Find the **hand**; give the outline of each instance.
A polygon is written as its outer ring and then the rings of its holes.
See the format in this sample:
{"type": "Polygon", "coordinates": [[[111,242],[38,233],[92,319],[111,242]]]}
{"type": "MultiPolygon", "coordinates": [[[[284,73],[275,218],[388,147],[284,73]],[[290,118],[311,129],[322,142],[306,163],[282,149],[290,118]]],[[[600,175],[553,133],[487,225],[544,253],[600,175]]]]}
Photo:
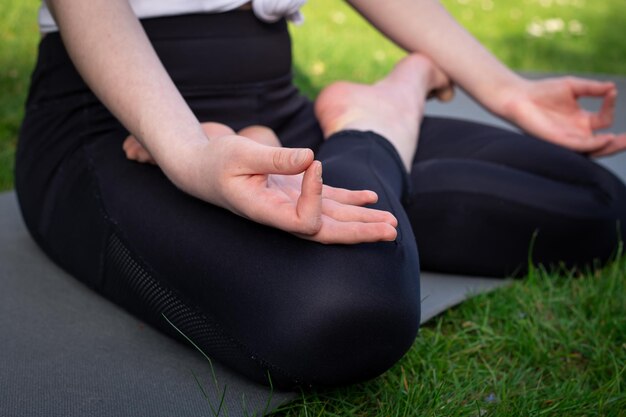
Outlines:
{"type": "Polygon", "coordinates": [[[572,77],[559,78],[525,82],[522,90],[513,94],[505,105],[504,116],[530,134],[581,153],[586,153],[596,156],[611,154],[626,149],[626,134],[599,133],[595,135],[594,130],[607,128],[612,125],[617,94],[617,89],[613,83],[595,81],[572,77]],[[600,110],[596,113],[585,111],[579,105],[577,100],[585,96],[602,98],[603,102],[600,110]]]}
{"type": "Polygon", "coordinates": [[[306,149],[292,149],[263,145],[242,136],[228,135],[210,139],[203,148],[190,151],[183,169],[170,177],[183,190],[202,199],[225,208],[245,218],[289,232],[302,238],[319,242],[348,244],[381,241],[393,241],[396,237],[397,220],[391,213],[362,206],[376,202],[377,196],[373,191],[353,191],[322,185],[321,162],[313,160],[313,151],[306,149]]]}

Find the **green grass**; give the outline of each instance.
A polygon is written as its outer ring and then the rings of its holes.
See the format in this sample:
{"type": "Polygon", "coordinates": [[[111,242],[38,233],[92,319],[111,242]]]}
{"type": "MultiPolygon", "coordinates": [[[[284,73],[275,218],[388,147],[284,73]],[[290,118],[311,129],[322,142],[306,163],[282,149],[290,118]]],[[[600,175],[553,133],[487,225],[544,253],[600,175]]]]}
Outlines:
{"type": "MultiPolygon", "coordinates": [[[[550,416],[626,416],[626,258],[622,258],[609,266],[582,274],[535,271],[530,277],[496,293],[477,297],[444,314],[423,328],[413,347],[403,360],[381,377],[367,383],[336,390],[303,394],[301,399],[283,408],[276,414],[289,416],[346,415],[369,416],[485,416],[489,415],[550,416]]],[[[589,1],[581,0],[443,0],[446,7],[499,57],[515,69],[626,74],[626,43],[623,39],[626,20],[626,2],[622,0],[589,1]]],[[[307,21],[302,27],[292,27],[298,84],[312,97],[327,83],[339,79],[371,81],[387,72],[403,53],[374,32],[342,2],[335,0],[312,0],[304,10],[307,21]]],[[[35,19],[38,2],[30,0],[4,0],[0,17],[0,191],[12,188],[13,155],[29,78],[34,61],[38,36],[35,19]]]]}
{"type": "Polygon", "coordinates": [[[626,416],[626,309],[624,299],[626,292],[626,258],[607,267],[585,274],[551,274],[537,269],[530,277],[496,293],[476,297],[449,311],[421,329],[420,335],[407,355],[395,366],[380,377],[370,382],[332,391],[304,394],[300,400],[281,409],[276,415],[293,416],[541,416],[626,416]]]}
{"type": "MultiPolygon", "coordinates": [[[[442,0],[443,4],[459,21],[497,56],[513,68],[521,70],[589,73],[626,74],[626,43],[623,29],[626,25],[626,2],[622,0],[591,1],[574,0],[442,0]]],[[[370,82],[384,75],[403,52],[376,32],[343,2],[334,0],[313,0],[304,9],[306,21],[304,25],[293,28],[295,58],[301,87],[311,96],[329,82],[339,79],[349,79],[370,82]]]]}
{"type": "Polygon", "coordinates": [[[38,32],[36,21],[36,7],[38,2],[30,0],[4,0],[1,8],[0,19],[0,190],[12,189],[13,177],[13,162],[17,137],[20,123],[23,116],[23,106],[35,57],[38,32]]]}

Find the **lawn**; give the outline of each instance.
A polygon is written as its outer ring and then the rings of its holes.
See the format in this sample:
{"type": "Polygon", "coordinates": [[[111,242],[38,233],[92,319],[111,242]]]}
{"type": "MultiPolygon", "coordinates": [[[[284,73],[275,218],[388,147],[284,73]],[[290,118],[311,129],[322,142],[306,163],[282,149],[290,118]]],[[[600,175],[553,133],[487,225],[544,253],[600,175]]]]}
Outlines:
{"type": "MultiPolygon", "coordinates": [[[[517,70],[620,74],[626,76],[626,39],[623,29],[626,25],[626,2],[622,0],[591,1],[574,0],[443,0],[441,1],[460,22],[502,60],[517,70]]],[[[332,0],[313,0],[304,9],[306,24],[292,29],[295,40],[294,54],[303,89],[311,95],[331,81],[346,78],[364,81],[372,81],[386,73],[397,59],[402,56],[402,52],[375,32],[343,2],[332,0]]]]}
{"type": "MultiPolygon", "coordinates": [[[[618,256],[617,261],[606,267],[597,266],[583,272],[533,270],[529,277],[495,293],[475,298],[439,317],[423,328],[412,349],[400,363],[376,380],[343,389],[303,394],[299,400],[283,408],[278,414],[287,416],[344,415],[373,416],[470,416],[509,415],[626,416],[626,258],[618,256]]],[[[626,74],[626,2],[622,0],[589,1],[581,0],[443,0],[451,13],[505,62],[519,70],[626,74]]],[[[374,32],[343,3],[336,0],[313,0],[305,7],[306,24],[293,28],[297,83],[312,97],[327,83],[337,79],[371,81],[384,74],[403,53],[374,32]]],[[[35,19],[38,2],[27,0],[3,0],[0,22],[0,190],[11,189],[14,151],[30,72],[34,62],[38,35],[35,19]]]]}

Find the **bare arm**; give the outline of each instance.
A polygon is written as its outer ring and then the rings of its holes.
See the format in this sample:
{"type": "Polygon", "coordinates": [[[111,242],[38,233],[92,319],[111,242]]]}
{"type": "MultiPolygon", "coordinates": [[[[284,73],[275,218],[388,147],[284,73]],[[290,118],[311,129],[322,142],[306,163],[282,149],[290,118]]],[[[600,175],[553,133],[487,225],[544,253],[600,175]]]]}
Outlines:
{"type": "Polygon", "coordinates": [[[437,0],[348,0],[351,5],[392,41],[409,51],[422,53],[428,56],[453,80],[490,111],[510,121],[529,133],[576,151],[600,155],[613,153],[626,149],[626,134],[595,134],[596,130],[610,127],[613,121],[617,91],[614,84],[571,77],[565,77],[541,81],[530,81],[522,78],[507,68],[456,22],[437,0]],[[598,113],[587,112],[578,105],[577,99],[584,96],[603,98],[603,105],[598,113]]]}
{"type": "Polygon", "coordinates": [[[401,47],[409,51],[423,53],[429,57],[454,81],[491,111],[501,115],[502,105],[507,95],[526,81],[510,70],[499,61],[462,27],[454,19],[437,0],[397,0],[389,1],[367,0],[349,0],[349,3],[378,29],[401,47]]]}
{"type": "Polygon", "coordinates": [[[61,35],[68,52],[81,75],[103,103],[138,140],[142,142],[167,173],[175,180],[180,168],[180,163],[184,156],[184,150],[194,145],[203,144],[207,141],[198,121],[186,104],[159,60],[139,22],[126,0],[48,0],[49,7],[60,28],[61,35]]]}

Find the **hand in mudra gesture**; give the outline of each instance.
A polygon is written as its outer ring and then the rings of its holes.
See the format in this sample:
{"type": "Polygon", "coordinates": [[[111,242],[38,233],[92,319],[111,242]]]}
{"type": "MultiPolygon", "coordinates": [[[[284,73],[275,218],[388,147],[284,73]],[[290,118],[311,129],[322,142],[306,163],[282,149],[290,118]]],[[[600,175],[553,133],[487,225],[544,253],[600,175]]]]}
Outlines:
{"type": "MultiPolygon", "coordinates": [[[[365,190],[355,191],[324,185],[322,181],[322,166],[319,161],[315,161],[311,150],[284,148],[266,131],[257,131],[239,131],[258,140],[221,131],[219,136],[214,136],[199,149],[190,154],[185,174],[177,176],[175,182],[183,190],[197,197],[227,209],[245,218],[292,233],[302,238],[323,243],[351,244],[364,242],[391,241],[396,238],[397,220],[390,212],[363,207],[377,201],[377,196],[374,192],[365,190]]],[[[146,150],[131,136],[125,141],[124,148],[129,159],[155,163],[146,150]]],[[[212,128],[217,124],[204,125],[206,131],[212,128]]]]}
{"type": "Polygon", "coordinates": [[[613,122],[617,90],[613,83],[596,81],[573,77],[557,78],[525,82],[523,88],[516,91],[507,101],[505,111],[509,119],[528,133],[578,152],[599,156],[611,154],[626,149],[626,133],[617,134],[607,133],[595,133],[595,131],[610,127],[613,122]],[[602,99],[602,106],[598,112],[590,112],[581,108],[577,100],[583,97],[596,97],[602,99]]]}
{"type": "Polygon", "coordinates": [[[214,187],[221,192],[218,204],[246,218],[293,233],[303,238],[325,243],[356,243],[395,239],[397,220],[390,213],[363,207],[378,200],[376,194],[370,191],[353,191],[322,185],[322,163],[314,160],[312,151],[273,147],[259,144],[240,136],[225,136],[212,143],[221,149],[225,157],[215,167],[220,174],[214,187]]]}

